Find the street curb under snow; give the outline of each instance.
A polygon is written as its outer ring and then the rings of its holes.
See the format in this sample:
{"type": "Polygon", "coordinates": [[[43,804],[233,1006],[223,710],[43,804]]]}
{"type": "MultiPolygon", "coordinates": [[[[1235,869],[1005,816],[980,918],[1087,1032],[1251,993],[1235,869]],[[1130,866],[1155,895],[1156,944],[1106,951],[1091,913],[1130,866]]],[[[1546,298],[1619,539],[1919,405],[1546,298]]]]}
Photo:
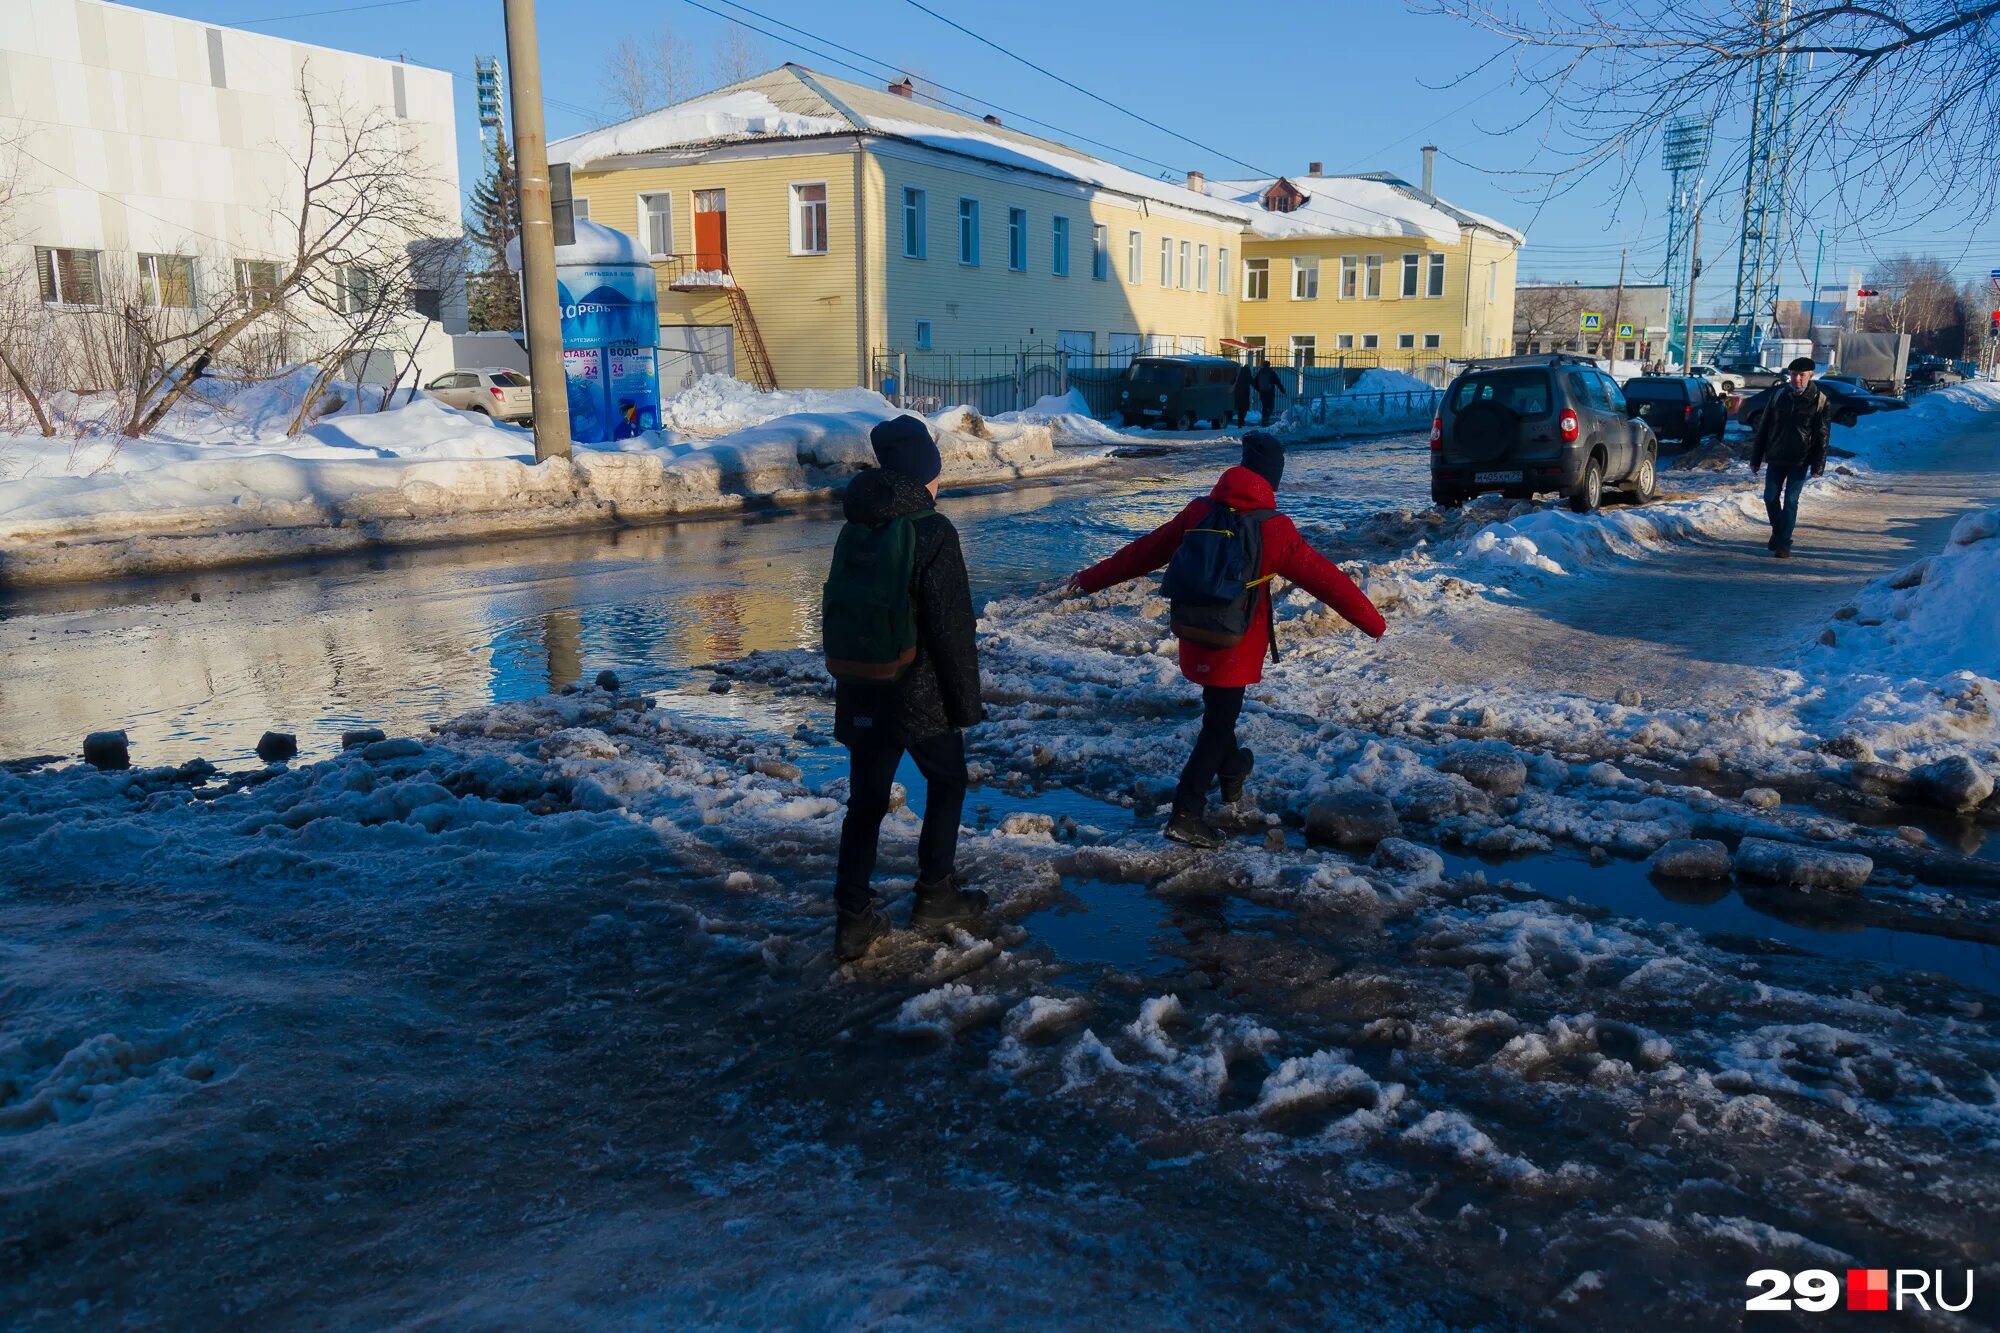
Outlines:
{"type": "MultiPolygon", "coordinates": [[[[839,412],[788,415],[681,452],[585,452],[535,465],[523,459],[301,459],[278,454],[176,463],[142,472],[62,479],[23,498],[0,497],[0,587],[59,584],[292,559],[362,550],[616,528],[826,499],[873,458],[867,435],[881,413],[839,412]]],[[[1047,426],[1022,424],[981,436],[938,430],[947,486],[1001,483],[1077,471],[1101,459],[1057,451],[1047,426]]]]}

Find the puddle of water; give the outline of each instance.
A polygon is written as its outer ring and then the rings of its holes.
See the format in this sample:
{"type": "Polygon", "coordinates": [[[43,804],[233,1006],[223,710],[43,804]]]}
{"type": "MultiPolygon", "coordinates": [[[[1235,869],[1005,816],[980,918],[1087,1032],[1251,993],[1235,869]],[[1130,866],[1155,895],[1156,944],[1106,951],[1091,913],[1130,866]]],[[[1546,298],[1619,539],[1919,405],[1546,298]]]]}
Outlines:
{"type": "MultiPolygon", "coordinates": [[[[835,509],[817,510],[426,550],[381,551],[281,567],[207,571],[118,583],[0,592],[0,757],[76,753],[87,731],[125,727],[140,764],[178,763],[199,756],[224,765],[245,762],[264,729],[294,732],[308,761],[334,753],[342,728],[374,724],[404,735],[488,702],[528,697],[608,668],[666,686],[697,679],[698,666],[755,651],[816,645],[820,586],[840,521],[835,509]]],[[[1116,475],[1066,485],[948,497],[943,506],[961,529],[977,601],[1068,574],[1170,517],[1235,457],[1232,443],[1130,464],[1116,475]]],[[[1297,452],[1286,474],[1285,507],[1303,520],[1337,521],[1423,500],[1428,455],[1420,437],[1407,436],[1297,452]]]]}
{"type": "Polygon", "coordinates": [[[1642,919],[1684,925],[1712,935],[1737,935],[1772,940],[1819,956],[1868,962],[1895,969],[1936,972],[1983,991],[2000,995],[2000,945],[1858,923],[1840,918],[1837,898],[1817,894],[1829,914],[1805,919],[1786,912],[1788,898],[1751,889],[1751,898],[1734,882],[1691,883],[1654,879],[1644,862],[1614,859],[1596,867],[1584,859],[1559,853],[1502,859],[1479,858],[1440,850],[1450,875],[1484,871],[1489,879],[1512,878],[1558,900],[1567,897],[1642,919]]]}
{"type": "Polygon", "coordinates": [[[1183,963],[1175,951],[1176,944],[1192,942],[1211,932],[1238,930],[1285,914],[1231,894],[1212,897],[1160,896],[1143,884],[1091,878],[1064,881],[1068,899],[1021,919],[1031,944],[1044,946],[1073,968],[1107,967],[1147,977],[1180,971],[1183,963]]]}

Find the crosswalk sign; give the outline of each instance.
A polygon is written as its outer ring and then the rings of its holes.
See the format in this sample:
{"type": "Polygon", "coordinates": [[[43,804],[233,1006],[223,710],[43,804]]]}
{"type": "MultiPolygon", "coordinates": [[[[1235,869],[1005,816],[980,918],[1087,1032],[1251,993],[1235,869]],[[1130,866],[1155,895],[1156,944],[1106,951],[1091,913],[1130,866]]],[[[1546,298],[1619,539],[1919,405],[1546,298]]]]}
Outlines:
{"type": "Polygon", "coordinates": [[[1581,331],[1585,333],[1596,333],[1602,330],[1603,318],[1602,313],[1585,311],[1581,315],[1581,331]]]}
{"type": "Polygon", "coordinates": [[[1631,339],[1635,336],[1634,325],[1629,323],[1620,323],[1617,327],[1617,337],[1621,339],[1631,339]]]}

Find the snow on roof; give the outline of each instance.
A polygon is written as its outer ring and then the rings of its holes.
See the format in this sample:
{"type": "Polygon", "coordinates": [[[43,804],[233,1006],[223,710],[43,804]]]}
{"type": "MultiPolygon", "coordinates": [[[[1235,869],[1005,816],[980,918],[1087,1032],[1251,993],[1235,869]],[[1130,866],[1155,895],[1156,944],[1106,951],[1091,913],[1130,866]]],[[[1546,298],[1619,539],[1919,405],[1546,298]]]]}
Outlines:
{"type": "Polygon", "coordinates": [[[549,148],[549,159],[583,170],[604,167],[620,156],[701,149],[731,143],[862,133],[894,138],[1000,165],[1052,175],[1209,214],[1239,226],[1248,220],[1249,211],[1233,200],[1202,193],[1097,159],[1083,151],[875,88],[838,79],[790,64],[722,90],[603,129],[555,141],[549,148]]]}
{"type": "Polygon", "coordinates": [[[1218,181],[1211,188],[1251,210],[1251,228],[1260,236],[1275,239],[1327,236],[1420,237],[1444,244],[1459,244],[1464,226],[1489,228],[1521,244],[1526,239],[1518,232],[1494,220],[1425,195],[1410,184],[1386,173],[1373,174],[1299,178],[1290,182],[1309,198],[1297,209],[1289,213],[1264,210],[1260,199],[1277,178],[1218,181]]]}

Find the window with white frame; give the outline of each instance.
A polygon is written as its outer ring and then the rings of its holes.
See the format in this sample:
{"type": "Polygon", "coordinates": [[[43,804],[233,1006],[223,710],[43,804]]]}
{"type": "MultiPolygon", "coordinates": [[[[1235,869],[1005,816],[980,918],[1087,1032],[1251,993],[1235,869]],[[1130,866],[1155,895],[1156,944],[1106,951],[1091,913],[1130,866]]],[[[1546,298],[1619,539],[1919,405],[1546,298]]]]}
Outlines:
{"type": "Polygon", "coordinates": [[[1374,350],[1379,349],[1379,336],[1371,333],[1361,335],[1361,347],[1365,350],[1374,350]]]}
{"type": "Polygon", "coordinates": [[[823,255],[828,253],[828,211],[827,188],[825,182],[792,183],[792,254],[797,255],[823,255]]]}
{"type": "Polygon", "coordinates": [[[1421,255],[1412,253],[1402,255],[1401,297],[1414,298],[1419,295],[1421,255]]]}
{"type": "Polygon", "coordinates": [[[234,265],[236,291],[239,299],[250,305],[266,305],[277,301],[280,276],[278,264],[274,261],[237,260],[234,265]]]}
{"type": "Polygon", "coordinates": [[[1183,240],[1179,242],[1178,251],[1179,261],[1177,286],[1182,289],[1191,288],[1191,242],[1183,240]]]}
{"type": "Polygon", "coordinates": [[[1195,272],[1195,286],[1197,291],[1206,292],[1208,288],[1208,272],[1209,246],[1205,244],[1199,244],[1196,249],[1195,272]]]}
{"type": "Polygon", "coordinates": [[[373,270],[357,265],[347,265],[338,271],[341,310],[348,315],[364,315],[374,310],[380,300],[381,290],[380,278],[373,270]]]}
{"type": "Polygon", "coordinates": [[[1244,260],[1244,274],[1243,299],[1247,301],[1267,301],[1269,293],[1269,260],[1264,258],[1244,260]]]}
{"type": "Polygon", "coordinates": [[[1399,349],[1409,350],[1415,348],[1416,335],[1411,333],[1397,334],[1397,345],[1399,349]]]}
{"type": "Polygon", "coordinates": [[[1010,270],[1025,271],[1027,266],[1027,211],[1022,208],[1009,208],[1008,254],[1008,266],[1010,270]]]}
{"type": "Polygon", "coordinates": [[[100,298],[100,252],[92,250],[36,247],[35,252],[41,299],[47,305],[95,305],[100,298]]]}
{"type": "Polygon", "coordinates": [[[1359,260],[1353,256],[1343,256],[1340,261],[1341,270],[1339,298],[1343,300],[1355,300],[1359,292],[1359,260]]]}
{"type": "Polygon", "coordinates": [[[1299,256],[1292,259],[1292,299],[1297,300],[1316,299],[1319,293],[1319,258],[1315,256],[1299,256]]]}
{"type": "Polygon", "coordinates": [[[1293,366],[1302,368],[1314,366],[1316,359],[1317,344],[1316,335],[1293,334],[1290,339],[1291,358],[1293,366]]]}
{"type": "Polygon", "coordinates": [[[1173,266],[1174,244],[1170,238],[1162,237],[1159,255],[1159,285],[1163,288],[1170,288],[1173,284],[1173,266]]]}
{"type": "Polygon", "coordinates": [[[1228,278],[1231,272],[1231,253],[1228,246],[1218,248],[1215,275],[1215,290],[1225,295],[1228,290],[1228,278]]]}
{"type": "Polygon", "coordinates": [[[1440,252],[1429,256],[1428,265],[1428,280],[1425,295],[1432,298],[1442,297],[1444,293],[1446,256],[1440,252]]]}
{"type": "Polygon", "coordinates": [[[1205,335],[1182,335],[1179,339],[1179,351],[1185,354],[1206,354],[1206,340],[1205,335]]]}
{"type": "Polygon", "coordinates": [[[192,258],[184,255],[140,254],[138,258],[143,304],[153,308],[190,309],[194,307],[192,258]]]}
{"type": "Polygon", "coordinates": [[[1365,257],[1363,273],[1363,299],[1378,299],[1381,294],[1382,266],[1382,255],[1370,255],[1365,257]]]}
{"type": "Polygon", "coordinates": [[[650,258],[663,259],[673,254],[673,235],[671,194],[667,192],[640,194],[638,198],[643,240],[650,258]]]}
{"type": "Polygon", "coordinates": [[[1128,231],[1127,282],[1131,285],[1143,285],[1143,246],[1142,233],[1136,230],[1128,231]]]}
{"type": "Polygon", "coordinates": [[[1150,334],[1145,336],[1144,349],[1145,355],[1172,355],[1175,351],[1175,340],[1173,335],[1157,334],[1150,334]]]}
{"type": "Polygon", "coordinates": [[[1108,247],[1108,226],[1101,224],[1093,225],[1092,244],[1092,280],[1103,281],[1108,280],[1110,263],[1108,247]]]}
{"type": "Polygon", "coordinates": [[[927,259],[927,192],[919,188],[906,187],[903,191],[903,256],[915,259],[927,259]]]}
{"type": "MultiPolygon", "coordinates": [[[[1436,333],[1427,333],[1422,336],[1424,349],[1436,350],[1441,348],[1441,335],[1436,333]]],[[[1540,346],[1538,342],[1533,350],[1540,351],[1540,346]]]]}
{"type": "Polygon", "coordinates": [[[1243,360],[1250,364],[1256,364],[1265,351],[1267,340],[1264,335],[1246,335],[1241,340],[1249,346],[1245,350],[1243,360]]]}
{"type": "Polygon", "coordinates": [[[932,349],[932,321],[928,319],[917,319],[915,323],[914,341],[916,350],[927,351],[932,349]]]}
{"type": "Polygon", "coordinates": [[[1067,276],[1070,271],[1070,219],[1063,216],[1055,216],[1052,220],[1052,273],[1057,276],[1067,276]]]}
{"type": "Polygon", "coordinates": [[[1339,350],[1352,350],[1355,345],[1355,335],[1345,333],[1337,335],[1335,347],[1339,350]]]}
{"type": "Polygon", "coordinates": [[[976,198],[961,197],[958,204],[960,264],[977,267],[980,263],[980,204],[976,198]]]}

